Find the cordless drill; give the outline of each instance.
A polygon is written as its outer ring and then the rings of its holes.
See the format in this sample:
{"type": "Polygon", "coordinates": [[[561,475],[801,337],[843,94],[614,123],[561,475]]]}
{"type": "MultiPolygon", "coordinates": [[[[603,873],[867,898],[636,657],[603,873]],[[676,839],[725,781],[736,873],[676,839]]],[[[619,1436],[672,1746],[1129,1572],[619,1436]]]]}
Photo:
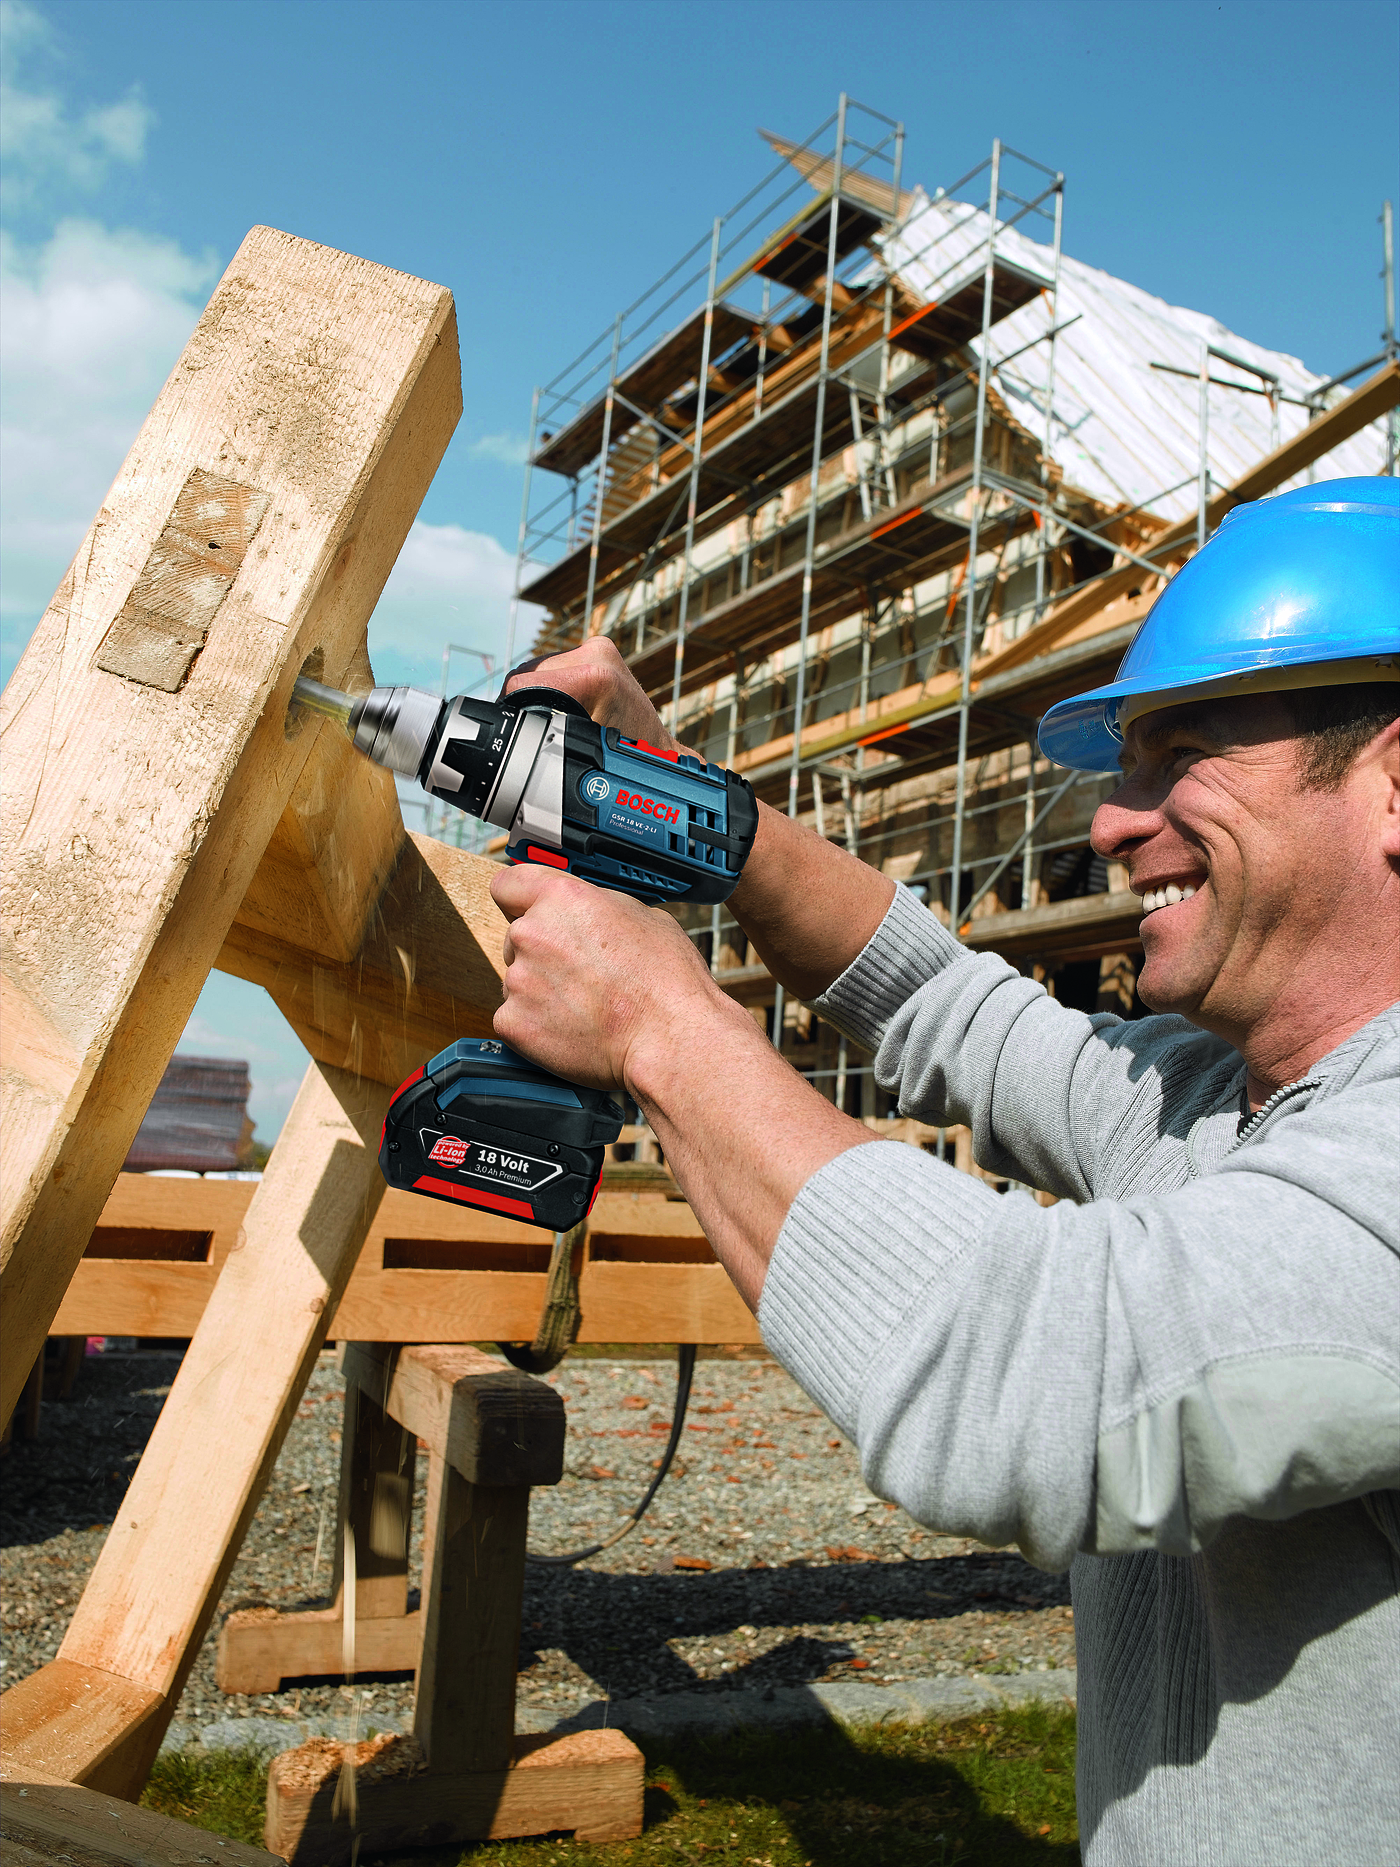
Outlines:
{"type": "MultiPolygon", "coordinates": [[[[378,688],[356,699],[303,677],[295,683],[294,703],[338,720],[361,752],[380,765],[413,778],[432,796],[507,831],[507,859],[542,864],[647,902],[723,903],[737,883],[757,830],[757,806],[748,781],[691,753],[662,750],[595,724],[574,698],[545,686],[522,687],[491,702],[463,696],[448,700],[408,687],[378,688]]],[[[564,1231],[584,1217],[596,1195],[606,1144],[616,1140],[627,1113],[614,1095],[567,1082],[534,1065],[497,1040],[469,1039],[450,1044],[399,1087],[390,1103],[378,1159],[388,1184],[564,1231]]]]}

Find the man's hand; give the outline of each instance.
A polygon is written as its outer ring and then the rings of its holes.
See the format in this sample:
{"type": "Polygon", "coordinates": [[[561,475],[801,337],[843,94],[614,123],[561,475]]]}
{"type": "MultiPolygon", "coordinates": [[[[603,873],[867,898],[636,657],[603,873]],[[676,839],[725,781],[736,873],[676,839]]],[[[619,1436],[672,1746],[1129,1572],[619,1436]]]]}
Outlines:
{"type": "MultiPolygon", "coordinates": [[[[760,801],[758,832],[742,876],[727,905],[776,979],[797,996],[809,999],[823,992],[860,953],[887,912],[895,889],[887,877],[760,801]]],[[[665,727],[610,638],[598,635],[562,655],[544,658],[511,675],[507,688],[550,684],[578,699],[596,722],[662,749],[685,749],[665,727]]]]}
{"type": "Polygon", "coordinates": [[[505,940],[505,1002],[493,1020],[500,1038],[565,1079],[595,1087],[633,1091],[628,1065],[635,1045],[659,1033],[672,1033],[727,1007],[696,950],[671,917],[634,900],[538,865],[526,864],[497,871],[490,893],[511,924],[505,940]]]}
{"type": "Polygon", "coordinates": [[[677,749],[680,742],[664,728],[655,709],[629,669],[611,637],[595,636],[563,654],[542,658],[511,674],[505,691],[533,685],[548,685],[568,694],[583,704],[597,724],[614,727],[626,737],[666,750],[677,749]]]}
{"type": "Polygon", "coordinates": [[[505,1001],[493,1021],[499,1037],[568,1080],[603,1088],[625,1087],[639,1102],[712,1246],[749,1305],[756,1309],[770,1256],[792,1202],[807,1179],[836,1155],[873,1138],[862,1126],[839,1112],[777,1056],[758,1023],[718,989],[690,942],[668,915],[554,871],[525,864],[496,874],[491,893],[511,923],[506,943],[505,1001]]]}

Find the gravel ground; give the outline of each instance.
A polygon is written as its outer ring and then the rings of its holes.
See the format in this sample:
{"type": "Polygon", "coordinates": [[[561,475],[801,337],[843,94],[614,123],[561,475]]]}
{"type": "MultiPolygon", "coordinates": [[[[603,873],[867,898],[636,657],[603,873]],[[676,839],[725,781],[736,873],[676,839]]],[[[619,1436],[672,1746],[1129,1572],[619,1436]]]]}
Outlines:
{"type": "MultiPolygon", "coordinates": [[[[690,1692],[763,1691],[812,1682],[891,1683],[923,1678],[1018,1674],[1074,1667],[1074,1632],[1066,1579],[1032,1569],[1017,1554],[927,1532],[864,1486],[852,1449],[774,1362],[725,1358],[699,1361],[681,1453],[643,1524],[618,1546],[576,1568],[527,1571],[519,1691],[522,1722],[566,1718],[589,1700],[690,1692]]],[[[70,1399],[45,1403],[38,1440],[14,1445],[5,1460],[0,1526],[0,1679],[8,1685],[52,1657],[178,1365],[178,1356],[140,1353],[89,1358],[70,1399]]],[[[531,1546],[553,1552],[599,1540],[641,1496],[667,1439],[674,1391],[674,1362],[572,1358],[550,1378],[566,1399],[569,1427],[564,1480],[532,1499],[531,1546]]],[[[221,1614],[236,1607],[325,1605],[334,1527],[343,1385],[330,1352],[316,1367],[221,1604],[221,1614]]],[[[176,1715],[190,1727],[241,1715],[335,1716],[348,1709],[343,1682],[323,1679],[259,1697],[223,1694],[214,1683],[214,1633],[205,1642],[176,1715]]],[[[361,1724],[402,1721],[412,1705],[410,1676],[359,1681],[361,1724]]],[[[410,1583],[416,1583],[425,1461],[421,1459],[410,1583]]]]}

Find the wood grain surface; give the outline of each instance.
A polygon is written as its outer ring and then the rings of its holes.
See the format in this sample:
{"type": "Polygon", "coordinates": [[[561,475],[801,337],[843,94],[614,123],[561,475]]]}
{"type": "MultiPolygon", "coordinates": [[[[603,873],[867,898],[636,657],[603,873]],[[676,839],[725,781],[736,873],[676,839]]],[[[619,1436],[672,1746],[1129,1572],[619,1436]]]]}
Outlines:
{"type": "MultiPolygon", "coordinates": [[[[283,1613],[269,1607],[237,1610],[228,1615],[220,1629],[216,1665],[216,1681],[223,1692],[251,1695],[279,1691],[282,1680],[339,1673],[343,1663],[343,1620],[339,1605],[326,1608],[283,1613]]],[[[420,1655],[422,1622],[419,1610],[381,1618],[357,1616],[355,1636],[356,1670],[362,1674],[416,1670],[420,1655]]]]}
{"type": "Polygon", "coordinates": [[[342,681],[362,650],[367,620],[461,411],[453,301],[444,288],[260,227],[247,236],[205,311],[5,690],[0,930],[3,935],[3,1157],[0,1281],[8,1348],[0,1374],[0,1414],[12,1406],[162,1073],[322,729],[286,730],[291,683],[313,655],[325,679],[342,681]],[[244,488],[245,555],[216,605],[176,692],[153,682],[157,670],[116,654],[112,626],[132,602],[152,617],[164,573],[151,567],[173,525],[192,551],[191,475],[244,488]]]}
{"type": "MultiPolygon", "coordinates": [[[[494,1267],[543,1262],[550,1235],[518,1222],[394,1190],[386,1192],[328,1332],[334,1339],[386,1343],[532,1340],[544,1298],[543,1269],[463,1268],[480,1251],[494,1267]],[[382,1268],[388,1240],[415,1268],[382,1268]]],[[[759,1343],[758,1324],[713,1256],[688,1204],[653,1193],[603,1188],[595,1205],[580,1286],[583,1305],[582,1342],[759,1343]],[[682,1250],[691,1261],[673,1261],[682,1250]]],[[[213,1264],[83,1258],[53,1324],[59,1334],[193,1335],[213,1288],[238,1213],[245,1209],[255,1189],[247,1184],[122,1175],[100,1217],[104,1226],[214,1230],[213,1264]]]]}
{"type": "MultiPolygon", "coordinates": [[[[421,1751],[412,1739],[383,1737],[358,1746],[358,1842],[365,1854],[479,1838],[502,1838],[572,1830],[579,1841],[603,1842],[634,1837],[641,1833],[644,1766],[642,1754],[621,1731],[577,1732],[561,1738],[518,1737],[511,1769],[446,1775],[422,1774],[421,1751]]],[[[270,1771],[265,1839],[270,1849],[301,1867],[336,1867],[351,1860],[354,1843],[349,1823],[331,1817],[335,1783],[343,1760],[343,1747],[323,1739],[275,1757],[270,1771]]]]}
{"type": "MultiPolygon", "coordinates": [[[[26,1704],[56,1665],[94,1669],[157,1701],[115,1749],[102,1733],[74,1730],[61,1774],[80,1781],[101,1765],[104,1789],[138,1795],[225,1583],[383,1192],[376,1147],[389,1093],[382,1087],[314,1063],[309,1069],[267,1170],[249,1203],[236,1247],[229,1255],[64,1637],[58,1660],[5,1695],[0,1711],[7,1714],[16,1692],[26,1704]]],[[[6,1717],[5,1755],[13,1750],[6,1717]]],[[[29,1758],[22,1744],[13,1761],[29,1758]]]]}
{"type": "Polygon", "coordinates": [[[297,944],[282,906],[233,923],[217,959],[218,968],[265,987],[312,1056],[396,1086],[431,1055],[459,1037],[492,1035],[492,1016],[501,1000],[505,922],[487,892],[497,865],[484,858],[414,834],[402,843],[392,874],[374,905],[362,944],[342,959],[297,944]],[[280,936],[271,924],[280,918],[284,929],[280,936]]]}
{"type": "Polygon", "coordinates": [[[13,1772],[0,1768],[0,1830],[7,1867],[27,1867],[30,1862],[57,1862],[79,1867],[193,1867],[200,1862],[223,1867],[273,1867],[281,1859],[256,1846],[216,1836],[171,1817],[65,1781],[54,1780],[34,1769],[13,1772]]]}
{"type": "Polygon", "coordinates": [[[362,1390],[431,1451],[473,1483],[492,1486],[554,1485],[562,1477],[565,1430],[564,1405],[554,1387],[469,1345],[433,1344],[397,1349],[384,1344],[352,1341],[346,1344],[343,1365],[347,1382],[362,1390]]]}

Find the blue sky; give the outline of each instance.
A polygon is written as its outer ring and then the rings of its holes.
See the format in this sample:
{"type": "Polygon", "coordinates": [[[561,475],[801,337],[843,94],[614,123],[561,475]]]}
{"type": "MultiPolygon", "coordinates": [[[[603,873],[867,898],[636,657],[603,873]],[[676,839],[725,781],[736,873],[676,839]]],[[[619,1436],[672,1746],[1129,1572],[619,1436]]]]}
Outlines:
{"type": "MultiPolygon", "coordinates": [[[[1066,173],[1065,249],[1329,374],[1359,361],[1379,344],[1380,201],[1396,197],[1398,14],[1391,1],[1105,4],[1090,0],[857,10],[825,0],[511,0],[510,6],[344,0],[0,0],[4,47],[0,380],[3,396],[1,658],[6,678],[215,281],[250,225],[264,221],[449,285],[458,297],[465,417],[370,629],[379,675],[435,684],[444,639],[500,652],[510,588],[530,395],[767,169],[759,125],[801,139],[830,112],[841,89],[907,124],[905,178],[931,187],[972,167],[996,135],[1066,173]]],[[[276,1134],[305,1057],[259,990],[215,977],[181,1048],[250,1058],[260,1139],[276,1134]]]]}

